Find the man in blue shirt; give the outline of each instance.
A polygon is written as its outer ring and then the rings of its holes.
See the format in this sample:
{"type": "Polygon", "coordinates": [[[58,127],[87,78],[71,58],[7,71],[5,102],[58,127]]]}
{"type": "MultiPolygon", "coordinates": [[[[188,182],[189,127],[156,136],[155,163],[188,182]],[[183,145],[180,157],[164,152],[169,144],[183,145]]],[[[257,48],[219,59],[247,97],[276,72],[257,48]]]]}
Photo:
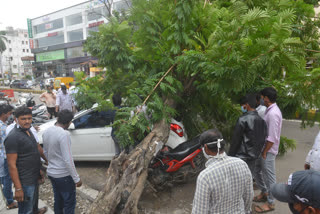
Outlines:
{"type": "Polygon", "coordinates": [[[7,160],[6,153],[4,145],[4,141],[6,137],[6,129],[7,127],[6,122],[12,113],[13,109],[13,107],[12,106],[3,104],[4,105],[0,105],[0,157],[3,161],[3,165],[0,166],[3,170],[3,175],[1,178],[1,183],[3,186],[3,192],[5,197],[7,201],[7,209],[11,209],[19,207],[18,206],[17,201],[16,203],[13,199],[12,185],[12,181],[9,173],[7,160]]]}

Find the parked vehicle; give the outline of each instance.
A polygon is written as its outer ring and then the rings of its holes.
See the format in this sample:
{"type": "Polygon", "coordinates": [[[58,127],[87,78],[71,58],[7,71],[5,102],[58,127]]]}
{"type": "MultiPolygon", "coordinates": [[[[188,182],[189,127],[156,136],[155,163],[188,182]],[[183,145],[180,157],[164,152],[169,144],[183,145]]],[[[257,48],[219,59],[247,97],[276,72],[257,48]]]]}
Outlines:
{"type": "Polygon", "coordinates": [[[10,104],[11,99],[10,101],[10,99],[5,93],[1,92],[0,93],[0,104],[10,104]]]}
{"type": "MultiPolygon", "coordinates": [[[[115,155],[115,148],[113,140],[111,136],[112,127],[111,126],[111,119],[106,112],[99,112],[97,109],[98,105],[96,103],[91,109],[81,111],[75,114],[73,121],[68,130],[69,131],[72,142],[71,146],[74,160],[79,161],[107,161],[111,160],[115,155]]],[[[174,128],[171,129],[167,145],[171,147],[175,147],[181,143],[187,141],[187,136],[184,129],[183,125],[179,122],[172,119],[172,124],[175,124],[174,128]]],[[[56,119],[53,119],[48,122],[40,126],[40,130],[38,133],[40,144],[42,144],[42,135],[44,131],[48,128],[52,126],[56,123],[56,119]]]]}
{"type": "Polygon", "coordinates": [[[5,79],[4,81],[4,85],[7,86],[11,85],[10,84],[10,80],[9,79],[5,79]]]}
{"type": "Polygon", "coordinates": [[[74,78],[72,77],[56,77],[54,81],[54,89],[56,90],[60,88],[61,87],[61,83],[64,83],[66,86],[68,90],[70,87],[70,83],[73,82],[74,82],[74,78]]]}
{"type": "Polygon", "coordinates": [[[176,148],[172,149],[166,145],[164,146],[158,143],[155,157],[151,162],[149,169],[149,175],[148,179],[153,185],[153,186],[159,190],[161,190],[167,187],[171,187],[176,184],[183,183],[187,182],[188,180],[197,176],[199,172],[203,171],[205,164],[205,158],[203,155],[199,139],[201,135],[199,135],[194,138],[180,144],[176,148]]]}
{"type": "Polygon", "coordinates": [[[33,107],[35,105],[35,101],[33,100],[34,96],[30,93],[19,93],[18,98],[18,105],[26,105],[28,107],[33,107]]]}
{"type": "Polygon", "coordinates": [[[10,88],[17,88],[26,89],[30,89],[30,87],[28,85],[26,80],[13,80],[10,84],[10,88]]]}

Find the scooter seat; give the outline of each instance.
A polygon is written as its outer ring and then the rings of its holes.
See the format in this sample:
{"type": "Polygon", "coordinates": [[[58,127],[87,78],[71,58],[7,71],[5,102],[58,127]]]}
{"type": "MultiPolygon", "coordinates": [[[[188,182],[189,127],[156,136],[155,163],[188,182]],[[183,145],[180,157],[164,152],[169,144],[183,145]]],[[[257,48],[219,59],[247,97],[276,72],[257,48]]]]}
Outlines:
{"type": "Polygon", "coordinates": [[[199,137],[201,136],[198,136],[181,144],[177,147],[174,149],[164,153],[165,156],[168,156],[179,161],[183,159],[187,156],[192,153],[201,146],[200,144],[199,137]]]}

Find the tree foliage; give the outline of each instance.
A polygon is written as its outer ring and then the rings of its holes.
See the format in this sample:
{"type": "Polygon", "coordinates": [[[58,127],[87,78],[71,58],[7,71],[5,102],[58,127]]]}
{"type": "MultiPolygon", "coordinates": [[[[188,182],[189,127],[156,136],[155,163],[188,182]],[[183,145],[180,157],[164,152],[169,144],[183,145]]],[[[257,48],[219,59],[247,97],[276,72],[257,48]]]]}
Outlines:
{"type": "Polygon", "coordinates": [[[107,100],[113,93],[121,93],[125,100],[124,107],[118,111],[117,120],[114,125],[118,127],[117,135],[123,145],[132,144],[142,139],[152,128],[152,124],[164,117],[169,122],[171,117],[181,119],[186,127],[190,137],[204,130],[215,126],[221,129],[226,137],[230,135],[230,128],[240,114],[238,103],[239,98],[248,92],[256,92],[267,86],[274,86],[279,92],[278,102],[285,116],[291,116],[298,110],[309,108],[316,108],[320,107],[319,73],[318,69],[306,70],[306,63],[312,60],[314,68],[319,66],[319,54],[311,50],[318,50],[318,20],[313,20],[314,15],[313,6],[301,0],[270,0],[266,1],[252,0],[239,1],[233,0],[228,1],[180,0],[176,1],[160,0],[133,0],[127,21],[110,18],[109,23],[100,27],[98,32],[90,35],[84,48],[99,59],[99,65],[107,70],[102,76],[82,82],[81,92],[86,95],[80,103],[85,106],[97,101],[102,108],[112,105],[107,100]],[[148,108],[144,114],[132,114],[150,93],[159,80],[172,66],[172,69],[159,85],[146,104],[148,108]],[[173,101],[168,105],[167,100],[173,101]]]}
{"type": "Polygon", "coordinates": [[[7,41],[6,37],[5,36],[6,32],[5,34],[5,31],[0,31],[0,53],[3,53],[6,49],[5,41],[7,41]]]}

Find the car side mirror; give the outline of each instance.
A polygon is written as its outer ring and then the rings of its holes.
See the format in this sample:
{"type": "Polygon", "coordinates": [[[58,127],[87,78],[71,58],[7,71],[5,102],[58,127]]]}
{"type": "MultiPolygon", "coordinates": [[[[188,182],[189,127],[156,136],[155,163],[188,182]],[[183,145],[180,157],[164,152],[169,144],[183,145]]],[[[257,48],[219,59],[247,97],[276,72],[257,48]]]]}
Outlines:
{"type": "Polygon", "coordinates": [[[75,130],[75,126],[74,123],[71,123],[69,127],[68,126],[68,130],[75,130]]]}

